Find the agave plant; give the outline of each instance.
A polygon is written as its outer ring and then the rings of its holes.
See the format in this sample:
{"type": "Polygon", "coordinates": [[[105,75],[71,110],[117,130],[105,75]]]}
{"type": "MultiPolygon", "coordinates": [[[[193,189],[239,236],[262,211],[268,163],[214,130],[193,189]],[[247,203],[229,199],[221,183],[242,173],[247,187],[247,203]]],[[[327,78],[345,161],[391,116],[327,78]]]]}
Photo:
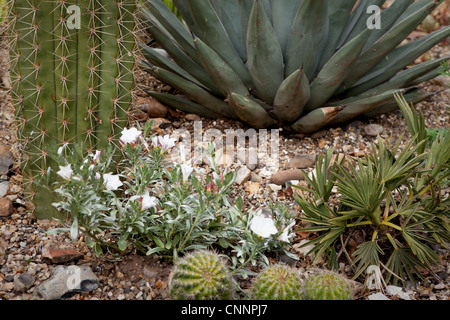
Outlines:
{"type": "Polygon", "coordinates": [[[142,9],[142,16],[150,34],[168,54],[170,58],[164,57],[159,50],[144,45],[145,67],[149,73],[181,92],[184,96],[149,92],[153,97],[175,108],[209,117],[228,117],[241,120],[254,128],[276,126],[303,133],[313,132],[327,125],[337,124],[361,115],[371,116],[398,108],[393,97],[394,92],[403,93],[408,101],[415,102],[426,98],[428,94],[419,92],[415,86],[438,75],[440,64],[446,57],[407,68],[415,59],[450,35],[450,27],[445,27],[418,40],[402,44],[408,36],[441,1],[425,0],[397,0],[381,13],[380,29],[372,28],[367,10],[370,5],[382,6],[385,1],[379,0],[180,0],[173,0],[184,21],[177,19],[161,0],[150,0],[142,9]]]}
{"type": "Polygon", "coordinates": [[[102,0],[80,1],[63,1],[11,0],[10,32],[12,93],[20,126],[19,133],[23,148],[22,168],[27,197],[36,205],[35,215],[40,218],[49,218],[56,213],[52,206],[53,191],[38,186],[34,183],[51,168],[53,173],[52,180],[56,179],[57,164],[49,155],[51,146],[61,146],[65,144],[83,144],[86,153],[96,149],[106,151],[108,146],[118,142],[118,135],[128,120],[127,110],[132,100],[131,92],[134,84],[133,70],[135,63],[133,52],[136,43],[134,38],[135,22],[134,13],[136,6],[135,0],[106,1],[102,0]]]}
{"type": "Polygon", "coordinates": [[[441,132],[429,148],[426,148],[427,137],[423,115],[416,112],[413,106],[409,106],[404,97],[396,95],[396,99],[404,116],[412,138],[404,147],[400,149],[401,137],[395,143],[391,139],[384,141],[379,137],[377,142],[372,147],[372,153],[352,163],[344,157],[340,163],[336,160],[331,167],[332,150],[328,150],[324,157],[320,156],[317,161],[315,175],[306,178],[311,188],[298,187],[302,190],[296,198],[303,211],[302,220],[312,225],[302,231],[316,232],[317,237],[306,244],[314,246],[310,253],[314,253],[316,259],[327,255],[331,266],[337,267],[340,254],[345,252],[355,271],[357,278],[371,266],[375,265],[384,271],[386,283],[410,280],[414,281],[417,277],[421,278],[420,268],[429,269],[441,259],[431,246],[439,245],[446,248],[450,237],[449,215],[450,209],[450,198],[441,198],[441,186],[449,185],[450,132],[441,132]],[[354,252],[350,255],[350,239],[354,241],[354,252]],[[337,193],[331,201],[334,187],[337,193]]]}

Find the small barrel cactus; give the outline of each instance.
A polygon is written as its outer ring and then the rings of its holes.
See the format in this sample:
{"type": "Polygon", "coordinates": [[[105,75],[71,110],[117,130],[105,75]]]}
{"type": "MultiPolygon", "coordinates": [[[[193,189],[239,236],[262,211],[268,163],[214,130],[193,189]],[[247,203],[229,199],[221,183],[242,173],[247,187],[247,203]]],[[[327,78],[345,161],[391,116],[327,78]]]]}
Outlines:
{"type": "Polygon", "coordinates": [[[349,282],[343,277],[335,273],[329,272],[323,272],[318,274],[311,276],[306,282],[303,288],[303,300],[353,300],[353,298],[349,282]]]}
{"type": "Polygon", "coordinates": [[[228,300],[232,298],[232,288],[231,277],[228,269],[223,261],[216,253],[204,250],[198,250],[186,256],[175,263],[173,272],[169,282],[170,295],[172,299],[177,300],[228,300]]]}
{"type": "Polygon", "coordinates": [[[293,268],[282,264],[278,264],[267,268],[260,273],[254,280],[250,294],[250,298],[253,300],[301,300],[302,296],[302,281],[298,275],[297,271],[293,268]]]}

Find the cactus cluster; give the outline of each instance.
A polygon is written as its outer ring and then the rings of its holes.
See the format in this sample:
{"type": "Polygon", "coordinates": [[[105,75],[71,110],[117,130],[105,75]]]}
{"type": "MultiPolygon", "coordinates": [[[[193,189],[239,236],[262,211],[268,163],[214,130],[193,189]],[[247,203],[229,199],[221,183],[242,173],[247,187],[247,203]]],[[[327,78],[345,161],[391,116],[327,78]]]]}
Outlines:
{"type": "Polygon", "coordinates": [[[307,279],[303,287],[303,300],[353,300],[351,288],[348,281],[344,278],[336,273],[330,272],[322,272],[317,274],[316,274],[307,279]]]}
{"type": "MultiPolygon", "coordinates": [[[[352,290],[347,279],[335,273],[327,271],[316,274],[306,280],[302,280],[297,269],[281,263],[269,266],[260,272],[253,281],[248,294],[250,300],[353,300],[352,290]]],[[[197,250],[176,261],[170,277],[168,290],[171,298],[175,300],[228,300],[235,297],[234,286],[228,268],[217,253],[206,250],[197,250]]]]}
{"type": "Polygon", "coordinates": [[[35,215],[39,218],[48,218],[56,214],[51,205],[53,196],[51,191],[36,187],[32,182],[40,177],[51,167],[55,170],[55,164],[49,156],[49,146],[75,143],[84,145],[87,154],[93,150],[106,150],[107,146],[117,142],[117,136],[128,121],[127,111],[132,101],[132,89],[134,84],[135,48],[135,0],[119,0],[115,1],[103,0],[11,0],[10,28],[11,66],[11,75],[13,82],[12,97],[15,102],[17,117],[20,121],[19,136],[23,142],[23,154],[22,165],[26,193],[36,206],[35,215]]]}
{"type": "Polygon", "coordinates": [[[302,296],[302,281],[300,278],[296,269],[290,267],[282,264],[278,264],[267,268],[260,273],[255,279],[252,285],[250,296],[251,300],[301,300],[302,296]]]}
{"type": "Polygon", "coordinates": [[[233,288],[229,271],[224,262],[216,253],[204,250],[200,250],[191,253],[176,261],[173,272],[169,281],[169,290],[171,298],[175,300],[228,300],[232,298],[233,294],[233,288]]]}
{"type": "Polygon", "coordinates": [[[142,15],[150,34],[170,55],[170,60],[153,47],[143,46],[149,73],[180,91],[184,96],[149,92],[152,96],[173,107],[212,118],[227,117],[240,120],[255,128],[281,127],[294,132],[311,133],[327,125],[337,125],[360,115],[369,117],[397,109],[393,92],[403,92],[407,101],[421,101],[431,94],[418,92],[417,85],[438,75],[441,62],[450,58],[444,57],[407,68],[417,58],[450,35],[450,27],[444,27],[418,40],[402,43],[408,36],[443,0],[396,0],[381,13],[381,7],[387,0],[356,1],[350,0],[173,0],[185,23],[176,18],[161,0],[146,0],[142,15]],[[374,19],[369,12],[372,7],[380,8],[381,24],[380,28],[371,24],[374,19]]]}

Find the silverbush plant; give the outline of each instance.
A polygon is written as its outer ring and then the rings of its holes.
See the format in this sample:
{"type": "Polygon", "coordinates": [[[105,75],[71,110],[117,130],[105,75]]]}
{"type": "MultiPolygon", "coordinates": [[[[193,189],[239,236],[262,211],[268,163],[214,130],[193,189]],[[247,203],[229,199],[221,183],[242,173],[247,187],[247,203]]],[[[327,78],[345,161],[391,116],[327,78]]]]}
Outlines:
{"type": "Polygon", "coordinates": [[[68,216],[68,221],[60,220],[64,227],[52,230],[52,233],[69,232],[74,242],[81,232],[86,238],[88,244],[93,246],[99,255],[106,249],[124,253],[133,248],[144,254],[157,254],[170,260],[194,250],[205,250],[212,246],[218,246],[230,253],[229,258],[234,272],[249,275],[245,268],[251,265],[268,265],[267,253],[277,251],[287,251],[293,234],[293,215],[283,206],[272,206],[270,219],[266,220],[272,233],[259,235],[268,226],[264,224],[255,229],[254,217],[260,212],[253,210],[243,210],[243,203],[240,197],[232,204],[229,197],[235,178],[234,173],[216,164],[212,145],[204,152],[210,166],[198,167],[195,160],[181,157],[174,162],[169,158],[176,141],[168,136],[156,136],[151,134],[151,122],[143,127],[124,129],[120,138],[124,155],[118,167],[118,174],[113,174],[109,168],[111,158],[110,154],[97,151],[87,157],[82,154],[81,149],[66,156],[63,147],[51,152],[60,169],[57,174],[63,178],[49,186],[61,197],[53,205],[68,216]]]}
{"type": "Polygon", "coordinates": [[[450,198],[441,198],[441,188],[449,185],[450,131],[440,133],[428,149],[426,145],[427,136],[423,115],[406,102],[405,98],[397,95],[396,100],[404,116],[412,138],[401,148],[402,136],[395,142],[391,138],[384,140],[379,137],[372,147],[372,152],[363,158],[348,159],[344,157],[331,165],[333,150],[328,150],[325,155],[318,158],[314,175],[306,178],[310,188],[299,187],[302,191],[295,197],[303,212],[302,220],[312,225],[303,231],[316,232],[319,236],[306,244],[314,246],[311,252],[315,254],[316,259],[322,255],[326,255],[332,268],[337,269],[339,256],[337,251],[348,252],[344,246],[356,230],[363,230],[367,237],[358,240],[356,249],[352,257],[347,257],[355,268],[355,278],[359,277],[371,265],[378,266],[383,272],[386,282],[413,281],[422,277],[419,268],[428,269],[439,261],[439,256],[431,246],[438,245],[445,247],[450,238],[449,211],[450,198]],[[336,199],[331,203],[332,192],[336,186],[337,190],[336,199]]]}

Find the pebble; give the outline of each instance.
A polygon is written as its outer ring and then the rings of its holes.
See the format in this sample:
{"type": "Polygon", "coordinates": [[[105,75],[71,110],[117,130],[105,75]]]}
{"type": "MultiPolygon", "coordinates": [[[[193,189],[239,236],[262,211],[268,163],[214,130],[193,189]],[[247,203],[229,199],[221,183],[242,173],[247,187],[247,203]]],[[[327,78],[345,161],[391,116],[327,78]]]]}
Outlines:
{"type": "Polygon", "coordinates": [[[380,125],[376,124],[369,124],[364,127],[364,131],[367,135],[375,137],[379,135],[384,132],[384,127],[380,125]]]}
{"type": "Polygon", "coordinates": [[[0,217],[6,217],[10,216],[13,212],[13,205],[11,201],[7,199],[3,198],[0,198],[0,217]]]}
{"type": "Polygon", "coordinates": [[[14,158],[8,145],[1,144],[0,147],[0,175],[4,175],[8,173],[11,167],[14,163],[14,158]]]}
{"type": "Polygon", "coordinates": [[[239,185],[242,185],[250,179],[251,171],[248,167],[244,165],[245,166],[241,166],[238,170],[236,178],[235,183],[239,185]]]}
{"type": "Polygon", "coordinates": [[[14,291],[19,293],[23,293],[27,291],[34,284],[35,280],[35,279],[31,277],[28,273],[24,273],[24,274],[17,275],[14,280],[14,291]]]}
{"type": "Polygon", "coordinates": [[[295,169],[285,170],[281,169],[271,177],[271,183],[284,186],[285,185],[287,181],[294,180],[303,180],[305,179],[303,174],[301,170],[297,169],[295,169]]]}
{"type": "Polygon", "coordinates": [[[316,159],[317,155],[297,155],[292,159],[291,159],[287,165],[288,168],[304,169],[313,167],[315,164],[316,159]]]}
{"type": "Polygon", "coordinates": [[[3,181],[1,182],[0,183],[0,198],[4,197],[8,192],[10,183],[9,181],[3,181]]]}

